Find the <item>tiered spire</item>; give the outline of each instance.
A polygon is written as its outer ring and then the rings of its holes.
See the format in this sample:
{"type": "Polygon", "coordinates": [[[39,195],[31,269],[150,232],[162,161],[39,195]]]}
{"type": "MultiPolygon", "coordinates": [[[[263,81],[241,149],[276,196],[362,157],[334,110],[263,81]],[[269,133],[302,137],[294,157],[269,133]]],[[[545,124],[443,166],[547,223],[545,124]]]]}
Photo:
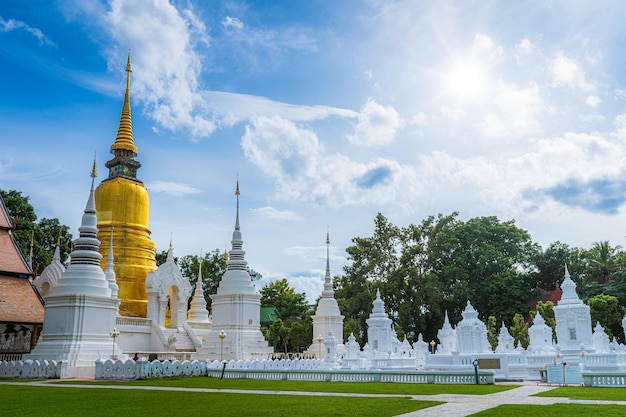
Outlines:
{"type": "Polygon", "coordinates": [[[330,242],[329,233],[327,230],[326,243],[327,248],[326,271],[324,285],[324,289],[322,293],[322,298],[334,298],[334,293],[332,285],[332,279],[330,271],[329,256],[329,250],[330,242]]]}
{"type": "Polygon", "coordinates": [[[247,271],[247,263],[244,258],[245,253],[242,249],[243,243],[239,220],[239,202],[240,190],[238,181],[237,179],[236,188],[236,217],[235,228],[233,233],[231,242],[232,246],[227,263],[227,270],[243,270],[247,271]]]}
{"type": "Polygon", "coordinates": [[[110,148],[111,152],[115,157],[104,165],[109,169],[109,178],[121,176],[133,179],[136,179],[137,169],[141,167],[140,162],[133,160],[137,155],[138,150],[134,143],[132,128],[132,121],[130,103],[130,75],[132,68],[129,51],[126,68],[127,75],[126,82],[126,90],[117,135],[115,141],[110,148]]]}
{"type": "Polygon", "coordinates": [[[192,299],[188,313],[188,322],[201,323],[209,323],[209,314],[207,308],[207,304],[204,295],[202,275],[202,256],[199,257],[199,267],[198,278],[197,278],[195,291],[192,299]]]}
{"type": "Polygon", "coordinates": [[[112,293],[100,264],[102,256],[99,252],[100,242],[97,238],[97,221],[94,197],[94,183],[96,175],[95,160],[91,174],[91,187],[88,199],[79,229],[79,236],[74,242],[74,249],[70,255],[71,259],[70,264],[64,274],[55,290],[55,295],[82,294],[95,296],[110,297],[112,293]]]}

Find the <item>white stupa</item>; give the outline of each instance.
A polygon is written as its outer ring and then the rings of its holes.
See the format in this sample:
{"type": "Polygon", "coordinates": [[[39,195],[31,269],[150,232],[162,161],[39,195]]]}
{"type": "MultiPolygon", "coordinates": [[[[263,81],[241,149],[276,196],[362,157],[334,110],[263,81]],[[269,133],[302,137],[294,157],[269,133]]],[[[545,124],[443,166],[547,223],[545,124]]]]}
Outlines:
{"type": "Polygon", "coordinates": [[[237,201],[235,229],[232,236],[232,246],[227,263],[227,268],[217,290],[217,294],[211,295],[212,303],[212,330],[204,336],[202,347],[196,351],[198,359],[248,360],[257,359],[267,359],[268,355],[273,353],[273,348],[269,346],[260,329],[260,294],[257,293],[247,269],[247,263],[244,257],[245,253],[242,249],[243,242],[239,222],[239,185],[237,181],[236,194],[237,201]]]}
{"type": "Polygon", "coordinates": [[[455,329],[451,325],[449,319],[447,309],[445,313],[444,323],[442,328],[438,330],[437,336],[440,342],[438,350],[441,353],[447,352],[448,353],[457,352],[458,350],[457,335],[455,329]]]}
{"type": "Polygon", "coordinates": [[[194,327],[208,329],[211,327],[211,322],[209,318],[209,314],[206,301],[204,297],[204,291],[202,277],[202,257],[199,258],[199,267],[198,278],[197,278],[195,291],[188,312],[187,321],[192,328],[194,327]]]}
{"type": "Polygon", "coordinates": [[[465,310],[462,313],[463,318],[456,327],[456,331],[458,338],[458,347],[460,353],[491,353],[492,351],[487,336],[487,330],[485,324],[478,319],[478,313],[468,300],[465,310]]]}
{"type": "Polygon", "coordinates": [[[366,321],[368,327],[367,331],[369,347],[374,358],[386,358],[392,354],[396,354],[400,343],[397,338],[395,331],[392,326],[392,321],[385,312],[385,308],[384,303],[380,296],[380,291],[377,289],[376,297],[373,304],[373,309],[369,317],[366,321]]]}
{"type": "Polygon", "coordinates": [[[566,265],[565,270],[565,277],[561,286],[563,292],[561,297],[554,309],[556,324],[556,330],[558,347],[564,360],[568,362],[573,362],[578,361],[582,350],[588,351],[593,349],[592,328],[590,313],[590,309],[578,296],[576,292],[576,285],[571,278],[566,265]]]}
{"type": "Polygon", "coordinates": [[[43,298],[53,294],[54,290],[66,269],[61,261],[60,250],[60,238],[57,242],[51,263],[42,271],[41,275],[37,276],[33,281],[33,283],[42,296],[43,298]]]}
{"type": "Polygon", "coordinates": [[[344,316],[341,315],[333,290],[329,259],[329,248],[330,242],[329,235],[327,232],[326,243],[327,247],[326,268],[326,272],[323,291],[317,307],[315,315],[312,316],[313,326],[313,338],[312,343],[306,352],[318,355],[322,355],[320,359],[325,357],[326,350],[319,350],[320,338],[327,338],[332,331],[337,344],[336,349],[339,356],[344,352],[343,336],[343,322],[344,316]]]}
{"type": "Polygon", "coordinates": [[[68,366],[66,376],[92,376],[94,363],[99,358],[108,357],[113,354],[113,349],[118,353],[122,353],[110,335],[115,325],[116,315],[120,301],[116,298],[112,298],[109,283],[100,265],[101,255],[98,251],[101,242],[96,238],[98,232],[94,196],[95,160],[94,163],[91,188],[79,231],[79,236],[74,242],[75,248],[71,255],[71,262],[59,281],[52,295],[46,297],[44,324],[40,341],[30,354],[25,355],[24,359],[54,360],[65,362],[68,366]]]}

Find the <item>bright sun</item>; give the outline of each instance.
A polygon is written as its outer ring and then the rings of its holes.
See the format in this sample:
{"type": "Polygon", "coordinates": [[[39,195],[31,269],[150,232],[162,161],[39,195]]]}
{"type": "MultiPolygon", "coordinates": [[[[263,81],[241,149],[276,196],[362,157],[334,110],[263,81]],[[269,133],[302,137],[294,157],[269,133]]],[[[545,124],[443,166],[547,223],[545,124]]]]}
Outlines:
{"type": "Polygon", "coordinates": [[[456,66],[453,70],[446,74],[446,81],[449,93],[464,98],[470,98],[475,97],[484,91],[486,82],[485,81],[483,72],[480,67],[472,63],[465,63],[456,66]]]}

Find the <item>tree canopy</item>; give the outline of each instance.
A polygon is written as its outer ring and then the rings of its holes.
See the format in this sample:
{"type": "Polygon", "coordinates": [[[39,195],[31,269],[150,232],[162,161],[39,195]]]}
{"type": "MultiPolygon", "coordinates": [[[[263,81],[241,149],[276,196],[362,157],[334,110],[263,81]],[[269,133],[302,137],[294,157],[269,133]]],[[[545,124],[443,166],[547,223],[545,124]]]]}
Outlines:
{"type": "Polygon", "coordinates": [[[38,223],[35,210],[30,203],[30,198],[15,190],[4,191],[0,189],[0,193],[5,203],[9,216],[17,224],[13,233],[18,244],[25,256],[29,256],[32,241],[33,246],[33,254],[32,265],[34,270],[38,269],[39,273],[51,262],[58,241],[60,245],[61,262],[66,262],[71,251],[72,235],[69,231],[69,227],[61,224],[57,218],[42,218],[38,223]]]}

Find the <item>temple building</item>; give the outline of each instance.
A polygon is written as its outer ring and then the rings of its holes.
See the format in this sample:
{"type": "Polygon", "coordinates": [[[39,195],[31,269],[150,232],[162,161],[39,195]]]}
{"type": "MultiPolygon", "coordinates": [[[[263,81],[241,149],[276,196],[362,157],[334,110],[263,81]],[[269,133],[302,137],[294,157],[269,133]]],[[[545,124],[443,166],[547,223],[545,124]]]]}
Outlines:
{"type": "Polygon", "coordinates": [[[26,258],[21,251],[13,235],[13,229],[7,209],[0,195],[0,360],[19,360],[24,353],[28,353],[35,344],[42,328],[44,316],[43,300],[31,282],[32,276],[32,271],[26,258]]]}
{"type": "MultiPolygon", "coordinates": [[[[137,171],[142,165],[134,159],[137,155],[138,149],[133,140],[131,111],[130,106],[130,74],[132,70],[129,53],[126,69],[127,73],[125,94],[117,136],[110,149],[114,157],[104,165],[109,169],[107,178],[102,181],[95,191],[95,201],[97,213],[98,239],[102,242],[108,242],[112,233],[115,255],[115,271],[121,301],[120,314],[125,316],[146,317],[147,311],[147,299],[145,281],[148,274],[156,270],[156,245],[150,239],[150,230],[148,226],[149,210],[149,201],[146,187],[137,177],[137,171]]],[[[104,269],[110,245],[101,245],[102,267],[104,269]]]]}

